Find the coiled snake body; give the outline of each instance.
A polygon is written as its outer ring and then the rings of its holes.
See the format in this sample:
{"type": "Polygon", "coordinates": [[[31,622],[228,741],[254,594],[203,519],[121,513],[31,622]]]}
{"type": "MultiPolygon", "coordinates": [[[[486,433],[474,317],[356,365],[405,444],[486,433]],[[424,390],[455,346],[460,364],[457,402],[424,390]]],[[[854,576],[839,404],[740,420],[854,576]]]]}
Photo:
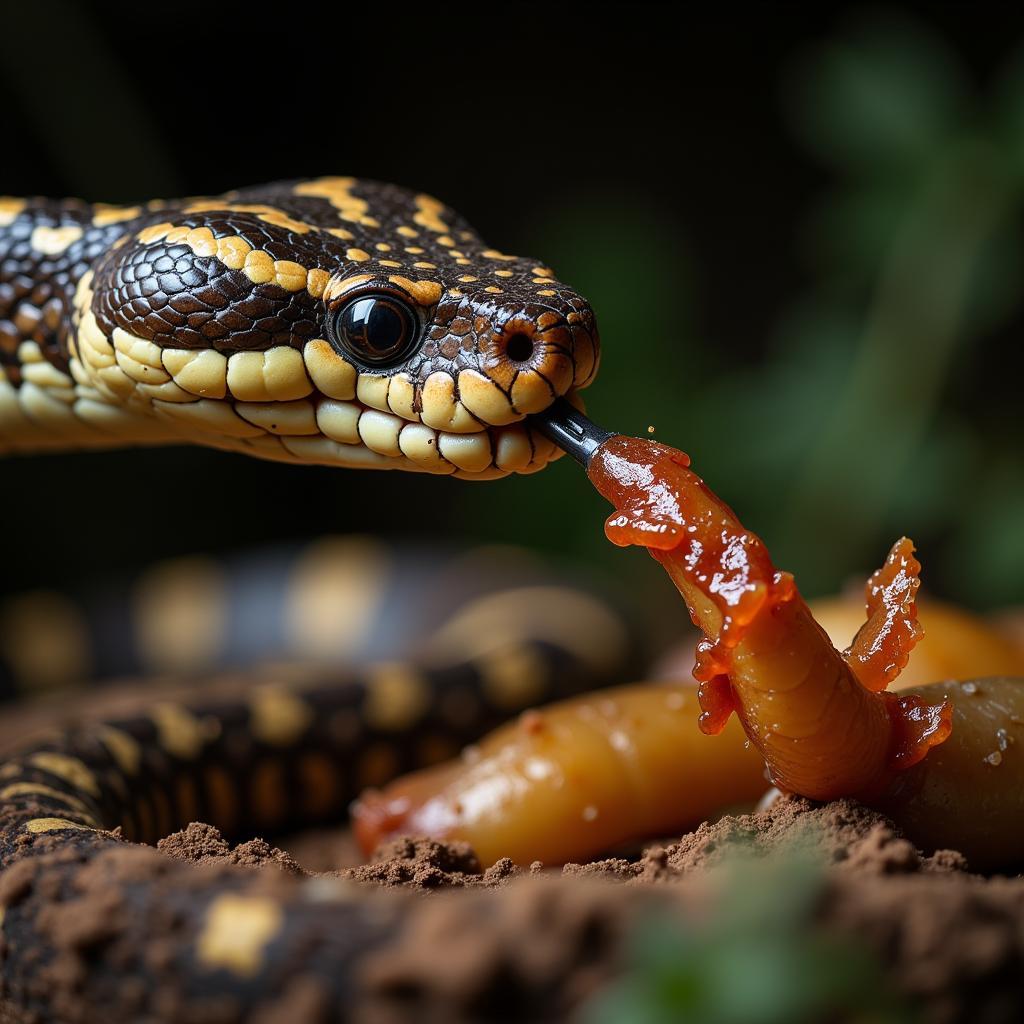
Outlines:
{"type": "MultiPolygon", "coordinates": [[[[526,418],[589,383],[597,368],[598,342],[591,307],[536,260],[508,256],[484,245],[459,216],[436,200],[389,185],[336,177],[269,185],[216,197],[122,208],[45,200],[0,199],[0,451],[15,453],[125,444],[196,443],[292,462],[423,471],[477,479],[538,470],[560,454],[526,418]]],[[[416,761],[413,734],[427,723],[448,749],[490,725],[497,709],[469,720],[445,715],[442,698],[461,688],[486,708],[495,678],[528,661],[543,668],[542,698],[594,683],[595,669],[574,645],[548,633],[501,652],[480,648],[424,666],[395,665],[345,685],[272,685],[206,697],[201,705],[163,700],[131,716],[88,723],[35,744],[0,767],[0,833],[3,1007],[15,1020],[247,1019],[263,1012],[298,976],[315,983],[323,1019],[344,1019],[358,1000],[360,959],[397,937],[403,923],[338,888],[281,887],[236,873],[204,874],[121,839],[151,841],[201,816],[228,830],[278,828],[338,817],[358,786],[416,761]],[[115,936],[98,919],[69,947],[53,931],[53,916],[100,890],[123,922],[115,936]],[[379,758],[373,771],[353,772],[351,758],[385,742],[403,756],[379,758]],[[52,973],[79,970],[75,1001],[57,1004],[52,973]]],[[[479,623],[469,623],[458,636],[480,636],[479,623]]]]}

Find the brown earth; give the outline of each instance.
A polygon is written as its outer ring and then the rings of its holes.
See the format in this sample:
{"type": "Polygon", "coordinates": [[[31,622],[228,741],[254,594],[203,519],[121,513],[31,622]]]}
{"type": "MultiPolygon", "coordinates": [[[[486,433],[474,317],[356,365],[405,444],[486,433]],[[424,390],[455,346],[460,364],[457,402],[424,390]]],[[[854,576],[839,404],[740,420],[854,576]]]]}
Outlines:
{"type": "MultiPolygon", "coordinates": [[[[839,935],[874,953],[882,980],[925,1021],[1016,1022],[1024,1012],[1024,879],[975,876],[955,850],[922,855],[883,816],[846,800],[819,806],[798,798],[781,798],[765,811],[705,824],[679,840],[651,846],[634,858],[612,858],[550,870],[537,862],[525,869],[503,860],[485,871],[466,845],[407,838],[387,844],[369,863],[359,863],[347,833],[325,831],[288,840],[289,854],[256,839],[232,848],[211,825],[196,824],[162,841],[158,849],[170,857],[206,865],[236,866],[337,879],[364,889],[383,888],[415,893],[407,935],[385,958],[374,963],[367,984],[388,1005],[389,994],[402,993],[401,1011],[382,1012],[381,1020],[474,1020],[475,1008],[488,1004],[488,985],[499,986],[510,971],[543,973],[567,1012],[577,1009],[623,972],[624,947],[645,913],[668,914],[684,927],[717,935],[714,923],[734,878],[738,856],[747,875],[781,862],[815,875],[813,904],[802,927],[824,943],[839,935]],[[482,916],[477,900],[489,901],[482,916]]],[[[828,1020],[875,1019],[837,1013],[828,1020]]]]}

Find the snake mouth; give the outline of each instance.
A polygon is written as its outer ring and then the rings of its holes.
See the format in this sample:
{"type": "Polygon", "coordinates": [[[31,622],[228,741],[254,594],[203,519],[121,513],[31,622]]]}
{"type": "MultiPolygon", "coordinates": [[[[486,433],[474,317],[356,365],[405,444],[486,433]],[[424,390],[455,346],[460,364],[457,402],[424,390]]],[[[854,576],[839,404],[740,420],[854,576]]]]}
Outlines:
{"type": "Polygon", "coordinates": [[[272,459],[357,468],[399,469],[476,480],[487,480],[515,473],[526,474],[537,472],[565,453],[544,433],[534,415],[512,424],[482,426],[474,431],[452,432],[437,429],[422,422],[406,420],[355,401],[342,401],[321,396],[316,405],[317,433],[306,435],[275,435],[240,439],[235,443],[217,445],[272,459]]]}

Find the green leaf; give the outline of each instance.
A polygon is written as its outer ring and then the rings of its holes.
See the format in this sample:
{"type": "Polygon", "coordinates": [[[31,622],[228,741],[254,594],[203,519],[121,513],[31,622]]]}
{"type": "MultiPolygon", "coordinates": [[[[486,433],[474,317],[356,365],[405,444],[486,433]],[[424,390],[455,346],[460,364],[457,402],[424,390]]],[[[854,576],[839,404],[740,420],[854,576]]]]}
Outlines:
{"type": "Polygon", "coordinates": [[[789,83],[786,96],[795,129],[806,146],[822,158],[853,171],[874,176],[913,173],[954,133],[962,122],[969,94],[959,62],[945,44],[920,22],[892,13],[870,19],[814,51],[789,83]]]}

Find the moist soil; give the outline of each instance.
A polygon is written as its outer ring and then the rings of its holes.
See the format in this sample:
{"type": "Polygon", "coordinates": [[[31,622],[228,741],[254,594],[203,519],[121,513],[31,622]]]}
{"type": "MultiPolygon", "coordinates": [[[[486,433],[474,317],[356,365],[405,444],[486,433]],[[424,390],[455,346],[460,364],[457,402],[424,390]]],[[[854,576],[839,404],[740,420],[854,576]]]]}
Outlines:
{"type": "MultiPolygon", "coordinates": [[[[876,974],[862,986],[892,992],[902,1007],[897,1016],[843,1010],[814,1015],[760,1014],[757,1021],[911,1021],[992,1024],[1024,1020],[1024,877],[978,875],[955,850],[922,854],[884,816],[846,800],[821,805],[785,796],[757,813],[724,817],[692,832],[583,864],[518,866],[506,859],[484,869],[468,846],[409,837],[386,844],[369,859],[362,856],[346,829],[308,831],[267,842],[255,837],[232,847],[212,824],[194,823],[151,848],[118,842],[81,874],[73,901],[39,891],[45,936],[61,954],[39,971],[50,1005],[66,1008],[67,1021],[87,1020],[76,1012],[79,987],[95,956],[127,958],[132,953],[131,902],[118,897],[123,888],[146,882],[169,894],[208,879],[243,873],[269,898],[293,899],[301,886],[324,887],[352,904],[404,922],[397,940],[360,961],[359,1006],[350,1019],[368,1022],[526,1020],[507,1008],[516,992],[542,993],[547,1014],[529,1020],[624,1022],[684,1020],[747,1023],[753,1016],[620,1013],[616,1016],[594,1016],[610,992],[658,987],[643,968],[661,941],[673,968],[697,957],[704,972],[721,974],[738,945],[799,952],[796,977],[811,983],[820,970],[806,964],[807,948],[844,949],[851,962],[869,956],[876,974]]],[[[334,1019],[322,992],[299,970],[258,1024],[326,1024],[334,1019]]],[[[0,905],[8,906],[47,874],[47,862],[71,857],[58,836],[40,835],[27,856],[0,873],[0,905]]],[[[146,929],[159,937],[147,951],[148,986],[158,985],[170,1021],[180,1001],[174,964],[180,914],[146,929]]],[[[725,976],[741,986],[753,971],[749,961],[725,976]]],[[[123,696],[113,692],[103,698],[116,711],[123,696]]],[[[39,725],[53,721],[53,708],[41,708],[39,725]]],[[[81,698],[94,712],[97,694],[81,698]]],[[[0,1022],[8,1018],[0,992],[0,1022]]]]}
{"type": "MultiPolygon", "coordinates": [[[[698,937],[718,935],[716,915],[735,914],[735,889],[763,877],[766,885],[791,885],[794,871],[813,878],[795,899],[814,893],[799,927],[825,944],[838,938],[875,959],[880,985],[891,990],[900,1006],[898,1020],[996,1022],[1020,1020],[1024,1013],[1024,878],[977,876],[958,852],[944,850],[925,856],[879,814],[846,799],[820,805],[799,798],[782,797],[758,813],[725,817],[674,840],[651,845],[633,854],[550,868],[538,862],[522,868],[505,859],[484,870],[468,845],[408,837],[389,842],[366,861],[345,830],[304,833],[282,840],[283,850],[258,839],[231,846],[211,824],[195,823],[159,843],[164,856],[203,865],[346,880],[369,898],[373,889],[402,890],[431,905],[417,909],[415,927],[369,981],[384,992],[416,990],[420,995],[407,1019],[472,1020],[473,1008],[488,1003],[482,986],[503,984],[509,970],[546,970],[569,1019],[588,1019],[602,992],[629,976],[631,940],[655,906],[698,937]],[[466,901],[482,899],[493,902],[483,934],[478,913],[467,926],[466,901]],[[789,870],[790,882],[778,882],[779,870],[789,870]],[[587,931],[596,927],[602,934],[599,943],[587,931]]],[[[820,1019],[837,1020],[883,1019],[839,1012],[820,1019]]]]}

